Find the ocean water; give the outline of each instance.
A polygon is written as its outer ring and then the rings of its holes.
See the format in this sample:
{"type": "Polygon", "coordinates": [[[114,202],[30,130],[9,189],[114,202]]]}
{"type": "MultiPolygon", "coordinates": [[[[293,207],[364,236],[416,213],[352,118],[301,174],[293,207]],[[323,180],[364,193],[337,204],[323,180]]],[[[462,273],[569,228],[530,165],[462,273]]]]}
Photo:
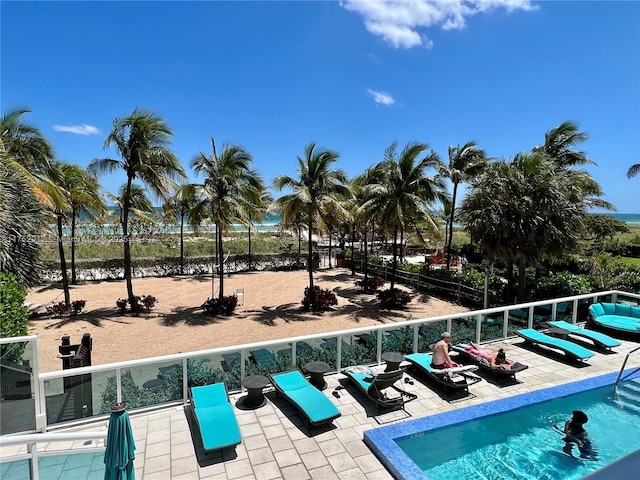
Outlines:
{"type": "Polygon", "coordinates": [[[636,213],[635,214],[625,213],[606,213],[603,215],[609,215],[616,219],[624,222],[631,226],[640,226],[640,214],[636,213]]]}

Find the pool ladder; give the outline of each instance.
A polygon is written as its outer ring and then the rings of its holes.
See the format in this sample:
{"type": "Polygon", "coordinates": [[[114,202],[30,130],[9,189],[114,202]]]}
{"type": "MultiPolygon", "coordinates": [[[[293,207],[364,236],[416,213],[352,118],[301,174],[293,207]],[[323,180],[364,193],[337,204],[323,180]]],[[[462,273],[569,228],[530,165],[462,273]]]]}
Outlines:
{"type": "Polygon", "coordinates": [[[633,353],[639,350],[640,350],[640,346],[635,348],[627,353],[624,361],[619,372],[615,385],[617,387],[621,379],[622,375],[623,372],[627,363],[629,356],[633,353]]]}

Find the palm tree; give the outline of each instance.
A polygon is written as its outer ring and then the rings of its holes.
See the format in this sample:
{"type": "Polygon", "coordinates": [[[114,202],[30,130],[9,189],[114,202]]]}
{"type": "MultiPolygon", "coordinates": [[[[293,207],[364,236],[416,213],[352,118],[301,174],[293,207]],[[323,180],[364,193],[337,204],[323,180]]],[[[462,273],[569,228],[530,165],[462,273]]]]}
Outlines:
{"type": "Polygon", "coordinates": [[[87,168],[91,174],[110,173],[123,169],[127,178],[122,200],[123,254],[123,265],[129,303],[133,305],[135,301],[132,282],[131,263],[131,247],[129,241],[129,214],[131,207],[131,190],[134,180],[140,179],[151,192],[163,199],[167,198],[174,180],[185,179],[185,173],[180,161],[168,148],[172,134],[170,127],[155,113],[136,109],[131,115],[114,119],[112,130],[105,140],[103,148],[115,147],[121,159],[106,158],[93,160],[87,168]]]}
{"type": "Polygon", "coordinates": [[[21,171],[13,167],[14,161],[4,150],[0,150],[0,210],[0,272],[13,274],[19,284],[26,286],[32,286],[38,283],[41,266],[40,257],[40,244],[35,240],[37,236],[41,235],[47,223],[42,203],[38,200],[31,189],[30,184],[21,171]]]}
{"type": "Polygon", "coordinates": [[[627,172],[627,177],[630,178],[634,177],[635,176],[639,173],[640,173],[640,162],[639,164],[635,164],[631,166],[627,172]]]}
{"type": "Polygon", "coordinates": [[[185,219],[188,219],[190,213],[195,203],[195,199],[192,197],[185,197],[181,187],[175,190],[173,195],[163,204],[163,213],[174,221],[178,216],[179,220],[180,252],[180,275],[184,275],[184,229],[185,219]]]}
{"type": "Polygon", "coordinates": [[[214,138],[212,137],[212,154],[207,154],[200,152],[193,159],[191,163],[197,175],[204,175],[204,180],[202,184],[189,184],[183,188],[183,194],[188,197],[197,198],[191,212],[190,222],[195,225],[199,224],[204,218],[210,218],[216,226],[216,243],[218,255],[219,287],[218,299],[222,300],[224,293],[224,272],[223,237],[224,232],[229,230],[233,223],[239,223],[249,226],[250,221],[246,213],[256,213],[264,195],[264,183],[258,173],[251,168],[252,156],[240,146],[232,145],[223,145],[222,151],[218,154],[214,138]]]}
{"type": "Polygon", "coordinates": [[[261,185],[258,187],[262,190],[257,197],[257,203],[255,204],[250,203],[245,206],[245,216],[248,221],[247,233],[248,237],[248,270],[252,271],[252,241],[251,232],[255,229],[254,222],[257,221],[261,223],[266,217],[269,205],[273,204],[273,197],[267,190],[266,185],[261,181],[261,185]]]}
{"type": "Polygon", "coordinates": [[[450,269],[450,263],[453,235],[453,229],[458,186],[460,183],[467,182],[481,173],[486,166],[489,160],[485,155],[485,151],[476,147],[478,142],[470,141],[463,146],[449,147],[448,152],[449,158],[449,162],[448,166],[442,165],[440,171],[441,175],[450,179],[453,184],[453,191],[447,227],[448,229],[447,245],[446,249],[447,257],[447,269],[450,269]]]}
{"type": "Polygon", "coordinates": [[[70,234],[71,240],[71,284],[77,285],[75,258],[76,236],[76,223],[80,214],[84,213],[93,218],[100,214],[106,209],[106,205],[99,192],[100,186],[97,178],[89,173],[79,165],[61,163],[58,179],[58,185],[64,189],[66,199],[70,208],[71,226],[70,234]]]}
{"type": "Polygon", "coordinates": [[[393,263],[390,289],[394,288],[397,265],[397,245],[398,235],[403,233],[409,227],[415,227],[417,222],[426,221],[435,227],[435,223],[426,207],[438,201],[445,201],[448,197],[445,190],[444,180],[439,176],[429,177],[425,174],[429,168],[439,170],[441,163],[437,154],[433,151],[420,159],[423,152],[428,149],[428,145],[415,142],[408,142],[399,154],[396,141],[385,150],[385,158],[376,168],[383,172],[383,183],[375,187],[373,192],[375,199],[367,202],[365,206],[377,204],[381,205],[380,213],[382,225],[386,226],[393,236],[393,263]]]}
{"type": "Polygon", "coordinates": [[[342,170],[332,169],[331,165],[340,157],[337,153],[323,148],[317,148],[315,143],[310,143],[305,148],[303,157],[297,156],[298,168],[298,178],[282,175],[275,178],[273,182],[278,191],[290,187],[294,193],[281,197],[276,201],[280,205],[294,204],[298,202],[306,208],[308,227],[308,241],[307,264],[309,279],[309,290],[312,303],[315,299],[315,293],[313,281],[312,256],[313,242],[312,238],[313,226],[316,221],[321,203],[325,200],[334,198],[339,195],[350,196],[350,189],[347,183],[347,176],[342,170]]]}
{"type": "Polygon", "coordinates": [[[582,227],[585,194],[569,175],[559,175],[556,163],[542,152],[516,154],[511,164],[501,160],[488,166],[484,173],[472,182],[460,211],[460,216],[468,232],[488,259],[506,261],[508,266],[508,296],[507,301],[511,301],[513,265],[517,265],[519,270],[518,301],[525,301],[525,269],[529,266],[536,266],[544,254],[558,256],[575,249],[582,227]]]}
{"type": "Polygon", "coordinates": [[[26,108],[18,108],[4,114],[0,120],[0,138],[3,148],[7,154],[8,158],[16,162],[28,172],[33,173],[45,173],[50,160],[54,157],[54,149],[38,128],[26,122],[22,118],[23,115],[31,111],[26,108]]]}

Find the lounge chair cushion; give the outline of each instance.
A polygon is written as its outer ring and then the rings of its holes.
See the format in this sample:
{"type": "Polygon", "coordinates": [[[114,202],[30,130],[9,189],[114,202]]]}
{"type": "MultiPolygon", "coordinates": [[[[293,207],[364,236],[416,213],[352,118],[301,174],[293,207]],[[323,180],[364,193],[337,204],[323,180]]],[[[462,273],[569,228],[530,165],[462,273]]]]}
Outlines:
{"type": "Polygon", "coordinates": [[[604,314],[609,315],[616,315],[615,304],[611,303],[602,303],[601,305],[604,311],[604,314]]]}
{"type": "Polygon", "coordinates": [[[620,342],[605,334],[588,329],[581,328],[576,325],[563,321],[553,321],[548,324],[567,330],[575,335],[581,336],[592,340],[597,345],[609,348],[620,346],[620,342]]]}
{"type": "Polygon", "coordinates": [[[631,316],[630,309],[630,305],[615,304],[615,315],[622,316],[631,316]]]}
{"type": "Polygon", "coordinates": [[[194,409],[195,415],[200,429],[203,446],[204,451],[216,450],[239,444],[242,440],[237,420],[231,404],[227,403],[223,405],[205,407],[201,407],[194,409]]]}
{"type": "Polygon", "coordinates": [[[594,356],[594,352],[569,341],[553,337],[547,335],[534,329],[522,329],[515,332],[520,336],[533,343],[537,343],[564,351],[568,355],[574,358],[583,360],[594,356]]]}
{"type": "Polygon", "coordinates": [[[228,399],[226,389],[223,382],[209,385],[194,387],[191,388],[192,400],[194,407],[199,408],[221,405],[228,403],[228,399]]]}
{"type": "Polygon", "coordinates": [[[630,312],[632,317],[640,319],[640,307],[631,307],[630,312]]]}
{"type": "Polygon", "coordinates": [[[240,430],[233,408],[229,402],[225,384],[221,382],[215,384],[191,388],[192,405],[195,418],[200,430],[204,451],[218,450],[239,444],[242,440],[240,430]]]}
{"type": "Polygon", "coordinates": [[[604,310],[601,304],[597,303],[598,304],[594,304],[589,307],[589,311],[590,309],[594,315],[594,316],[598,316],[603,315],[605,314],[604,310]]]}
{"type": "Polygon", "coordinates": [[[297,369],[289,372],[273,375],[271,377],[277,389],[302,411],[308,418],[312,425],[330,421],[340,416],[341,414],[337,407],[320,391],[309,383],[297,369]]]}

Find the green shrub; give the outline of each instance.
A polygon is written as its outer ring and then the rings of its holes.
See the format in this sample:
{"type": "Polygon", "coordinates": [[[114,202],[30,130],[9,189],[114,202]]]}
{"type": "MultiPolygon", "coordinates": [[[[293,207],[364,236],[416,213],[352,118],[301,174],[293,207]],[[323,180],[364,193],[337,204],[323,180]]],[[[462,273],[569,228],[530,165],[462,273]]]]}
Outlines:
{"type": "Polygon", "coordinates": [[[377,296],[380,303],[382,307],[391,309],[396,308],[401,308],[410,302],[411,297],[408,292],[395,288],[391,289],[380,291],[377,296]]]}
{"type": "Polygon", "coordinates": [[[213,316],[222,315],[231,315],[234,311],[237,305],[237,296],[232,295],[230,296],[223,296],[221,299],[217,298],[207,299],[201,306],[205,313],[213,316]]]}
{"type": "Polygon", "coordinates": [[[548,299],[577,295],[589,293],[592,291],[591,278],[586,275],[577,275],[567,272],[557,272],[538,279],[537,283],[533,282],[534,287],[533,298],[537,300],[548,299]]]}
{"type": "Polygon", "coordinates": [[[309,310],[315,312],[319,312],[331,309],[332,306],[337,305],[337,299],[334,293],[327,289],[321,290],[319,286],[314,286],[314,294],[312,297],[309,287],[305,288],[303,299],[301,303],[304,310],[309,310]]]}
{"type": "Polygon", "coordinates": [[[28,308],[23,305],[27,294],[27,290],[19,284],[18,284],[13,275],[9,274],[0,273],[0,335],[2,338],[24,336],[28,334],[28,324],[29,312],[28,308]]]}

